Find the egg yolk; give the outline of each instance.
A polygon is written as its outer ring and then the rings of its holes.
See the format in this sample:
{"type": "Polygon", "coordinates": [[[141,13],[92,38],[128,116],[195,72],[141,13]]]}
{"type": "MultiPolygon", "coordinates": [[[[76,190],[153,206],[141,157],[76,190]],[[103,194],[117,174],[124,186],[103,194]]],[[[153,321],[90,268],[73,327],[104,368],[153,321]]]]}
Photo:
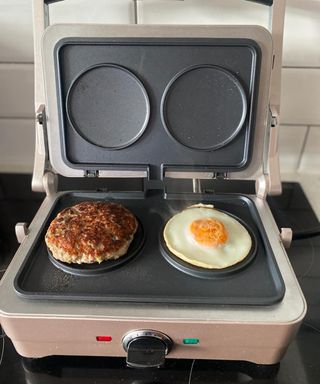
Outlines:
{"type": "Polygon", "coordinates": [[[190,225],[190,230],[196,242],[202,245],[215,247],[223,244],[228,240],[228,235],[225,227],[223,223],[217,220],[211,218],[202,219],[194,220],[190,225]]]}

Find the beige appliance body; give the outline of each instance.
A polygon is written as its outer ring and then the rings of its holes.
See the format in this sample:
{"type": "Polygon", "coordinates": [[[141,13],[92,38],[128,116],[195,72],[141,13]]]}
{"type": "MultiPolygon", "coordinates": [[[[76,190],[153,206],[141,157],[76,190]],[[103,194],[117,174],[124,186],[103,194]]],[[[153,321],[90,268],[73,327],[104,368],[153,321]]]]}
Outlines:
{"type": "MultiPolygon", "coordinates": [[[[127,356],[125,341],[128,336],[167,337],[170,343],[166,358],[242,360],[263,364],[273,364],[279,362],[296,333],[306,313],[306,303],[287,256],[284,246],[284,238],[277,228],[265,198],[272,185],[268,169],[268,154],[273,155],[272,146],[267,139],[270,135],[270,115],[269,111],[270,85],[273,57],[272,39],[268,31],[260,27],[229,26],[225,27],[201,26],[153,26],[59,25],[48,28],[43,39],[42,63],[44,67],[44,82],[38,85],[45,93],[46,130],[43,130],[44,119],[37,119],[37,142],[34,182],[35,189],[45,188],[47,195],[34,219],[28,228],[20,225],[17,229],[21,244],[0,284],[0,315],[1,325],[21,356],[37,358],[52,355],[127,356]],[[58,111],[55,92],[56,80],[52,54],[55,44],[66,36],[90,38],[146,37],[177,38],[242,38],[253,39],[260,47],[262,54],[254,145],[254,150],[250,164],[245,170],[225,175],[230,179],[257,179],[257,194],[250,197],[261,219],[285,286],[285,293],[281,302],[266,306],[184,304],[93,302],[65,300],[30,300],[18,296],[14,288],[14,280],[37,236],[57,200],[63,196],[64,192],[57,192],[54,173],[59,173],[71,177],[83,176],[83,170],[68,168],[59,154],[58,111]]],[[[170,170],[163,176],[169,178],[191,178],[197,186],[200,179],[213,179],[216,175],[210,172],[182,173],[170,170]]],[[[110,170],[99,169],[99,177],[133,177],[148,178],[146,170],[136,170],[132,173],[121,170],[114,175],[110,170]]]]}

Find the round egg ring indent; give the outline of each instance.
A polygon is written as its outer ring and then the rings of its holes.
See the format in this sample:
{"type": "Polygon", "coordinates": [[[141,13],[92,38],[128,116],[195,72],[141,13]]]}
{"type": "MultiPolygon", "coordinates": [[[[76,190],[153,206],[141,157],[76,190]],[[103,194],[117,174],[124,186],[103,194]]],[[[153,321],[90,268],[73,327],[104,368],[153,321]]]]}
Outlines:
{"type": "Polygon", "coordinates": [[[99,263],[98,262],[89,264],[90,263],[84,263],[80,264],[74,263],[66,263],[59,260],[53,257],[52,252],[47,248],[49,259],[55,267],[67,273],[78,276],[93,276],[102,274],[113,270],[122,266],[131,260],[139,254],[144,244],[145,240],[145,236],[144,229],[139,221],[138,227],[133,239],[130,245],[126,254],[114,260],[106,260],[99,263]]]}
{"type": "Polygon", "coordinates": [[[245,258],[237,263],[229,267],[219,269],[215,268],[207,268],[194,265],[183,260],[171,252],[167,246],[163,235],[165,225],[160,235],[160,248],[162,256],[165,258],[167,262],[180,271],[185,273],[194,277],[209,279],[213,279],[226,277],[238,272],[247,267],[248,267],[255,257],[257,250],[257,239],[254,233],[251,229],[245,222],[234,215],[222,210],[218,211],[226,214],[231,217],[238,221],[248,232],[251,238],[251,248],[249,252],[245,258]]]}
{"type": "Polygon", "coordinates": [[[150,104],[148,96],[144,86],[137,76],[127,69],[119,65],[111,64],[100,64],[91,67],[79,74],[73,81],[68,90],[66,98],[66,112],[69,122],[76,132],[84,139],[92,144],[111,150],[121,149],[131,145],[141,137],[147,126],[150,114],[150,104]]]}
{"type": "Polygon", "coordinates": [[[161,117],[163,125],[169,136],[179,143],[191,149],[210,151],[223,147],[233,140],[241,130],[246,119],[247,111],[247,101],[245,92],[239,80],[229,71],[218,66],[206,64],[191,66],[181,71],[174,76],[166,87],[161,100],[161,117]]]}

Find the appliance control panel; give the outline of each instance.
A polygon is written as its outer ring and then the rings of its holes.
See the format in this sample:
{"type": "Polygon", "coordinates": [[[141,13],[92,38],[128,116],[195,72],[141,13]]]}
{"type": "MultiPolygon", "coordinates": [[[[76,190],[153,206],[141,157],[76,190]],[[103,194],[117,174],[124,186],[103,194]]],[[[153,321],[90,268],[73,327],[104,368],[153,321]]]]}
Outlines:
{"type": "Polygon", "coordinates": [[[159,367],[163,365],[165,361],[165,357],[171,349],[173,344],[172,340],[168,336],[161,332],[153,330],[138,330],[129,332],[125,335],[122,341],[123,347],[127,353],[126,361],[128,366],[135,368],[159,367]]]}

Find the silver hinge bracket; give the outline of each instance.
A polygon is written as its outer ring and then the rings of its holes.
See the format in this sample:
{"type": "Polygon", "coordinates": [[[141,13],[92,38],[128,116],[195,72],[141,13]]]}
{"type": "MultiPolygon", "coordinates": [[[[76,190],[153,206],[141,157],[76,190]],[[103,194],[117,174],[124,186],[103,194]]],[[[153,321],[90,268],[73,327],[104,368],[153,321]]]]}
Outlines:
{"type": "Polygon", "coordinates": [[[216,172],[215,174],[214,172],[214,176],[213,179],[216,180],[228,180],[229,178],[229,176],[227,172],[216,172]]]}
{"type": "Polygon", "coordinates": [[[278,115],[276,114],[271,114],[271,127],[275,127],[278,126],[278,115]]]}
{"type": "Polygon", "coordinates": [[[267,195],[280,195],[282,192],[282,187],[281,182],[279,161],[278,144],[279,117],[278,108],[275,106],[270,106],[269,123],[269,134],[266,151],[265,152],[265,158],[263,164],[263,173],[256,181],[256,195],[261,198],[265,199],[267,195]]]}
{"type": "Polygon", "coordinates": [[[39,124],[43,126],[45,123],[46,118],[45,117],[45,109],[44,105],[41,105],[38,110],[36,114],[36,120],[39,124]]]}
{"type": "Polygon", "coordinates": [[[293,233],[291,228],[281,228],[280,237],[281,240],[285,249],[289,249],[290,248],[293,237],[293,233]]]}
{"type": "Polygon", "coordinates": [[[57,176],[51,170],[51,166],[49,160],[47,137],[46,112],[45,105],[41,104],[38,108],[36,112],[36,133],[35,154],[34,167],[33,171],[32,184],[32,190],[38,192],[46,192],[47,195],[51,195],[57,191],[57,176]]]}
{"type": "MultiPolygon", "coordinates": [[[[208,190],[203,190],[201,183],[201,179],[197,179],[199,178],[195,179],[192,179],[193,187],[193,192],[196,193],[208,193],[208,190]]],[[[211,180],[228,180],[229,178],[228,173],[224,172],[223,173],[217,172],[213,172],[212,175],[211,180]]],[[[210,189],[210,193],[214,193],[214,189],[210,189]]]]}
{"type": "Polygon", "coordinates": [[[255,184],[256,196],[262,199],[266,199],[269,189],[269,179],[267,175],[263,174],[257,178],[255,184]]]}
{"type": "MultiPolygon", "coordinates": [[[[209,193],[203,189],[202,182],[204,180],[227,180],[229,177],[228,173],[224,172],[209,172],[203,171],[199,172],[187,171],[175,171],[168,169],[164,171],[164,179],[187,179],[191,180],[192,184],[192,193],[209,193]]],[[[167,188],[165,186],[164,193],[168,194],[167,188]]],[[[210,190],[210,193],[213,193],[213,190],[210,190]]]]}
{"type": "Polygon", "coordinates": [[[267,171],[268,179],[268,195],[279,195],[282,193],[282,189],[280,171],[278,145],[279,121],[279,111],[278,107],[272,105],[270,106],[271,120],[270,132],[268,154],[267,171]]]}
{"type": "Polygon", "coordinates": [[[84,173],[84,177],[91,178],[98,178],[99,176],[99,170],[85,170],[84,173]]]}
{"type": "Polygon", "coordinates": [[[43,175],[43,185],[47,196],[55,194],[57,192],[58,184],[58,177],[55,173],[48,171],[43,175]]]}
{"type": "Polygon", "coordinates": [[[15,232],[18,243],[21,244],[27,236],[29,232],[28,228],[27,223],[23,222],[24,223],[20,222],[16,224],[15,228],[15,232]]]}

